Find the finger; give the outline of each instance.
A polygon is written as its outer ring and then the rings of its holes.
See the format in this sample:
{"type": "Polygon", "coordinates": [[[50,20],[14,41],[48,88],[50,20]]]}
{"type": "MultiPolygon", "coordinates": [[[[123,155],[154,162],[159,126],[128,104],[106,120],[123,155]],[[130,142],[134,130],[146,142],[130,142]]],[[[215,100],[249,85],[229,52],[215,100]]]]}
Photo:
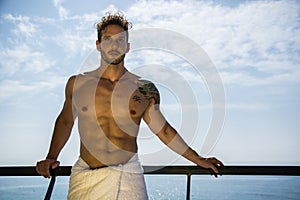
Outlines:
{"type": "Polygon", "coordinates": [[[219,168],[219,167],[223,165],[218,165],[214,164],[215,167],[218,171],[218,175],[222,176],[222,174],[219,168]]]}
{"type": "Polygon", "coordinates": [[[52,164],[51,167],[53,169],[57,168],[58,166],[59,168],[60,162],[58,161],[54,161],[56,162],[52,164]]]}
{"type": "Polygon", "coordinates": [[[41,171],[41,175],[46,178],[50,178],[50,174],[49,165],[43,165],[41,171]]]}
{"type": "Polygon", "coordinates": [[[42,161],[38,163],[37,166],[37,170],[39,174],[45,178],[50,178],[49,164],[48,162],[44,162],[42,161]]]}
{"type": "Polygon", "coordinates": [[[39,162],[37,162],[36,167],[36,171],[39,175],[40,174],[39,167],[39,162]]]}
{"type": "Polygon", "coordinates": [[[221,161],[214,157],[212,158],[213,164],[215,164],[220,166],[224,166],[224,165],[221,161]]]}
{"type": "Polygon", "coordinates": [[[42,162],[38,162],[36,168],[37,173],[41,175],[42,176],[44,176],[43,167],[43,163],[42,162]]]}
{"type": "Polygon", "coordinates": [[[50,172],[49,168],[47,169],[45,174],[47,175],[43,176],[46,178],[50,178],[51,174],[50,176],[50,172]]]}
{"type": "Polygon", "coordinates": [[[224,166],[224,165],[221,161],[217,160],[213,163],[219,166],[224,166]]]}
{"type": "Polygon", "coordinates": [[[216,163],[220,166],[224,166],[224,165],[220,160],[216,159],[216,163]]]}
{"type": "Polygon", "coordinates": [[[214,173],[214,177],[215,175],[216,179],[219,173],[218,169],[212,164],[212,166],[210,167],[213,171],[214,173]]]}

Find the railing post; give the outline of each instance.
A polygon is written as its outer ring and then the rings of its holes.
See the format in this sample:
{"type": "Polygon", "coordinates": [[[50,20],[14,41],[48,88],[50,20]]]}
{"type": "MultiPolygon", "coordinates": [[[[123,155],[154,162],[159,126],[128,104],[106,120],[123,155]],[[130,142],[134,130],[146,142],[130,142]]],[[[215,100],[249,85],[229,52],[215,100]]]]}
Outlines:
{"type": "Polygon", "coordinates": [[[187,187],[186,196],[186,200],[190,200],[190,192],[191,178],[191,173],[188,173],[187,176],[187,187]]]}
{"type": "Polygon", "coordinates": [[[57,168],[52,170],[50,170],[51,175],[51,179],[46,193],[44,200],[50,200],[51,198],[52,193],[56,179],[56,174],[57,168]]]}

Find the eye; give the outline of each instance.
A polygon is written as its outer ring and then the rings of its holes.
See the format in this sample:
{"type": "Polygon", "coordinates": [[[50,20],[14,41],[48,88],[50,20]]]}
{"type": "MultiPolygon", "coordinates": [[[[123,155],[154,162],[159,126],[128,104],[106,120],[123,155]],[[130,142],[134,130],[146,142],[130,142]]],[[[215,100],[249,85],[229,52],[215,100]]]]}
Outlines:
{"type": "Polygon", "coordinates": [[[105,37],[105,35],[102,39],[102,41],[106,42],[106,43],[111,41],[111,37],[105,37]]]}
{"type": "Polygon", "coordinates": [[[120,44],[125,42],[125,39],[123,38],[118,38],[117,40],[118,44],[119,42],[120,44]]]}

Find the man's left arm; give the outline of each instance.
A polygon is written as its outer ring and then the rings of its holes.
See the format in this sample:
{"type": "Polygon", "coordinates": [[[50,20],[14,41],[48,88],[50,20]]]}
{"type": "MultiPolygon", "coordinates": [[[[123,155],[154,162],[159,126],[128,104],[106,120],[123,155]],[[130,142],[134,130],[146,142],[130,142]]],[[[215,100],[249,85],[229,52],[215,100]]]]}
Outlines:
{"type": "Polygon", "coordinates": [[[205,158],[199,155],[190,147],[186,143],[176,130],[168,123],[162,114],[159,108],[160,101],[159,100],[159,93],[153,84],[154,90],[153,94],[154,94],[150,100],[150,103],[143,116],[144,120],[151,130],[151,131],[157,135],[162,142],[175,152],[199,166],[212,169],[215,174],[218,174],[219,172],[216,166],[223,166],[223,163],[219,160],[213,157],[209,158],[205,158]]]}

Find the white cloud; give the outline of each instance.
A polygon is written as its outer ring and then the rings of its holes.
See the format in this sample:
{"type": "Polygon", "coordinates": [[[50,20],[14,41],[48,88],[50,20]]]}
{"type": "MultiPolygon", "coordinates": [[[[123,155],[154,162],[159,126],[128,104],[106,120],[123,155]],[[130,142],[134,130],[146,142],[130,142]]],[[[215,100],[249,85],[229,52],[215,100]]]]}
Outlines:
{"type": "Polygon", "coordinates": [[[60,19],[66,19],[68,16],[70,12],[68,9],[67,9],[62,5],[63,1],[61,0],[53,0],[54,6],[56,8],[59,15],[60,19]]]}
{"type": "Polygon", "coordinates": [[[53,38],[53,40],[57,45],[61,47],[61,51],[66,55],[66,58],[70,60],[77,55],[83,56],[94,48],[96,48],[95,42],[96,40],[96,34],[91,34],[90,31],[80,32],[77,31],[73,29],[71,30],[67,30],[61,33],[62,34],[58,37],[53,38]]]}
{"type": "Polygon", "coordinates": [[[39,87],[41,87],[41,85],[34,84],[32,85],[27,85],[23,84],[19,81],[18,81],[5,80],[0,82],[0,91],[1,91],[0,95],[0,99],[4,99],[13,96],[18,93],[20,94],[23,93],[29,93],[35,90],[39,87]]]}
{"type": "Polygon", "coordinates": [[[0,59],[0,70],[2,74],[2,76],[5,75],[9,76],[13,75],[18,72],[27,72],[38,73],[46,70],[55,64],[55,62],[50,60],[43,52],[36,50],[32,49],[32,48],[25,44],[22,44],[14,46],[11,48],[5,48],[1,46],[0,47],[1,51],[0,52],[1,61],[0,59]]]}
{"type": "MultiPolygon", "coordinates": [[[[217,67],[221,70],[234,69],[238,71],[233,74],[236,79],[230,79],[236,83],[243,82],[246,75],[239,70],[252,70],[268,74],[272,77],[267,81],[277,81],[279,76],[283,73],[292,80],[298,80],[299,76],[299,67],[300,59],[299,55],[300,47],[300,26],[298,20],[298,16],[300,11],[300,7],[297,1],[252,1],[241,4],[237,7],[231,8],[214,4],[210,2],[186,0],[184,1],[160,1],[138,1],[127,10],[127,12],[137,28],[146,27],[155,27],[168,29],[182,33],[194,40],[203,47],[217,67]]],[[[255,73],[247,75],[248,79],[257,79],[256,84],[266,82],[263,77],[256,76],[255,73]]]]}
{"type": "MultiPolygon", "coordinates": [[[[269,85],[282,83],[293,84],[299,84],[300,76],[299,65],[300,59],[299,55],[300,45],[300,39],[296,36],[300,34],[300,29],[297,17],[300,9],[295,1],[257,1],[244,3],[237,7],[232,8],[218,5],[209,2],[188,0],[180,1],[138,1],[129,6],[126,11],[128,19],[134,23],[134,29],[145,27],[158,27],[176,31],[189,37],[203,47],[219,70],[224,83],[245,86],[269,85]],[[264,76],[258,74],[263,72],[264,76]]],[[[96,35],[94,24],[100,19],[102,14],[109,10],[117,10],[116,6],[110,5],[101,12],[97,13],[93,12],[80,15],[72,15],[63,5],[63,0],[54,0],[53,2],[59,13],[62,20],[58,24],[54,19],[44,18],[30,18],[26,16],[6,14],[2,18],[15,23],[14,33],[21,33],[32,38],[17,46],[7,47],[1,45],[0,59],[1,72],[9,76],[19,71],[37,73],[41,73],[53,67],[58,61],[49,58],[57,53],[66,55],[64,60],[69,60],[68,64],[74,65],[71,60],[79,55],[84,56],[94,48],[94,42],[96,35]],[[48,49],[47,44],[50,40],[58,49],[48,49]],[[47,28],[54,30],[52,34],[48,34],[47,28]],[[36,44],[41,44],[37,48],[36,44]]],[[[188,80],[204,82],[198,76],[194,76],[193,72],[189,70],[186,64],[173,56],[159,52],[147,52],[139,57],[146,64],[159,64],[166,66],[172,63],[171,67],[188,80]]],[[[141,63],[132,58],[129,63],[135,66],[141,63]]],[[[12,44],[17,44],[20,39],[12,44]]]]}
{"type": "Polygon", "coordinates": [[[13,100],[18,100],[20,95],[24,98],[24,96],[28,96],[28,94],[30,94],[29,96],[33,96],[38,94],[39,92],[44,91],[50,91],[56,88],[65,84],[66,79],[65,77],[55,76],[50,76],[50,75],[45,78],[45,80],[34,82],[23,81],[17,80],[4,80],[0,81],[0,101],[5,100],[13,97],[13,100]]]}
{"type": "Polygon", "coordinates": [[[3,19],[13,22],[16,26],[15,26],[16,28],[11,31],[16,35],[21,35],[22,37],[26,36],[29,37],[36,32],[36,25],[35,25],[29,21],[31,21],[29,17],[27,16],[20,16],[22,15],[15,16],[11,14],[7,14],[3,16],[3,19]]]}

